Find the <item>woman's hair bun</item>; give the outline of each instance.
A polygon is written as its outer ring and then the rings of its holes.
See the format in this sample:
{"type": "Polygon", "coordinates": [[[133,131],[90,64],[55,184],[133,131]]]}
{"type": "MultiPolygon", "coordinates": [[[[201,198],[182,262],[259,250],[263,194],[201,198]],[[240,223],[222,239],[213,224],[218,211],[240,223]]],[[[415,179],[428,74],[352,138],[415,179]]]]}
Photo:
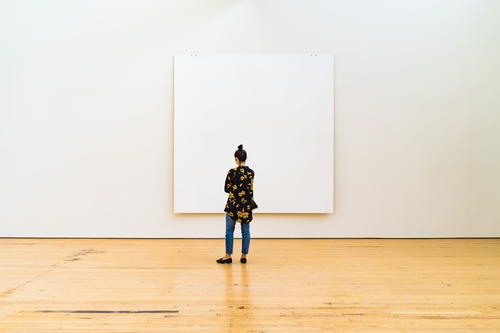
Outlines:
{"type": "Polygon", "coordinates": [[[237,157],[240,162],[245,162],[247,157],[247,153],[246,152],[243,148],[243,145],[241,144],[239,145],[238,146],[238,150],[235,151],[234,156],[235,157],[237,157]]]}

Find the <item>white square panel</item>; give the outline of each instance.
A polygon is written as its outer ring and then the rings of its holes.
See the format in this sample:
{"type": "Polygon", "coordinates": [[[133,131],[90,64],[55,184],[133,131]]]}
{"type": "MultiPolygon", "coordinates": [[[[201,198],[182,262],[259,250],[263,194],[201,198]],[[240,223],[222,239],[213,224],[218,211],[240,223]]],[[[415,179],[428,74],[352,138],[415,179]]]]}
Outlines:
{"type": "Polygon", "coordinates": [[[334,183],[334,56],[330,54],[229,54],[206,55],[175,55],[174,85],[174,212],[179,213],[208,213],[223,212],[227,196],[222,187],[228,170],[235,166],[233,154],[239,144],[243,144],[248,154],[247,164],[255,171],[254,199],[260,207],[254,213],[333,213],[334,183]]]}

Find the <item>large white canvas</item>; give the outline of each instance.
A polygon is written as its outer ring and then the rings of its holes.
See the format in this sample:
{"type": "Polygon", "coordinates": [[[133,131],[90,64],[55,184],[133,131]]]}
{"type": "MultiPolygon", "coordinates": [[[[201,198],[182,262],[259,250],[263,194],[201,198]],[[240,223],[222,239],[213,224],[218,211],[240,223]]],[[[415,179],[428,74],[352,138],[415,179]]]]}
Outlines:
{"type": "Polygon", "coordinates": [[[259,206],[253,213],[333,213],[334,189],[334,56],[330,54],[238,54],[210,55],[175,55],[174,79],[174,212],[179,213],[210,213],[223,212],[227,196],[223,189],[224,181],[228,170],[235,166],[233,154],[239,144],[243,144],[248,154],[247,164],[255,171],[254,198],[259,206]]]}

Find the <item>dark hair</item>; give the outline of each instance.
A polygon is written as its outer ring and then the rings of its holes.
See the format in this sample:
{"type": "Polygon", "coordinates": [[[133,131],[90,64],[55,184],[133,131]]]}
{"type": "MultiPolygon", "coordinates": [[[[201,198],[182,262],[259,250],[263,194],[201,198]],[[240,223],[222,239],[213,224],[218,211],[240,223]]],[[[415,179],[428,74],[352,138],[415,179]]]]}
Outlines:
{"type": "Polygon", "coordinates": [[[240,162],[244,162],[246,161],[247,155],[246,151],[243,149],[243,145],[241,143],[238,147],[238,150],[235,151],[234,156],[235,157],[237,157],[240,162]]]}

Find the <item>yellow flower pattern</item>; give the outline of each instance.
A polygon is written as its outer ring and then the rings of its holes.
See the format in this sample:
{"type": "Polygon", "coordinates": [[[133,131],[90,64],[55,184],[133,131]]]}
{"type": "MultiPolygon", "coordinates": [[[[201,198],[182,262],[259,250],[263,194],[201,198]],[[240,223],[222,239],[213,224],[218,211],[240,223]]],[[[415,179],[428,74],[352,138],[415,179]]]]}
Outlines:
{"type": "Polygon", "coordinates": [[[248,218],[249,213],[247,212],[242,211],[238,211],[237,214],[238,217],[248,218]]]}
{"type": "Polygon", "coordinates": [[[252,210],[258,208],[258,207],[253,198],[253,189],[255,173],[252,169],[247,166],[239,166],[229,170],[226,177],[224,187],[224,191],[229,194],[224,211],[228,213],[232,218],[241,223],[248,223],[253,220],[252,210]]]}

